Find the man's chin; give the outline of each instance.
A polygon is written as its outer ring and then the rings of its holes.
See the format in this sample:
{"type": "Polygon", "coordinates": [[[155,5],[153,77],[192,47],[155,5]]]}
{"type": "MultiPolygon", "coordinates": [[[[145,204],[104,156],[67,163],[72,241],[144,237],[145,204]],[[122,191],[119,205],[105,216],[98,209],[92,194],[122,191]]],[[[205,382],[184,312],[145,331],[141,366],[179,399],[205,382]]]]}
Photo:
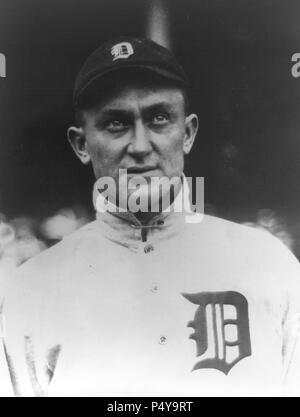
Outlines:
{"type": "Polygon", "coordinates": [[[118,197],[121,197],[120,202],[124,203],[120,205],[123,207],[127,206],[127,210],[133,213],[139,213],[137,212],[148,213],[156,213],[160,212],[169,207],[172,202],[172,197],[170,192],[163,195],[162,194],[159,189],[155,190],[149,185],[142,186],[135,190],[127,189],[127,204],[125,202],[126,197],[125,194],[118,197]]]}
{"type": "Polygon", "coordinates": [[[128,182],[132,183],[133,185],[135,184],[139,184],[141,181],[146,180],[148,184],[149,183],[151,182],[151,178],[157,178],[159,179],[163,177],[163,176],[162,172],[158,169],[152,169],[154,170],[149,170],[136,173],[127,172],[127,176],[128,182]]]}
{"type": "Polygon", "coordinates": [[[161,174],[160,170],[154,170],[146,174],[129,174],[121,178],[118,189],[119,193],[118,198],[118,206],[133,213],[140,212],[151,212],[156,213],[165,209],[171,205],[181,186],[181,176],[175,177],[171,181],[166,177],[161,174]],[[153,173],[157,174],[157,176],[151,174],[153,173]]]}

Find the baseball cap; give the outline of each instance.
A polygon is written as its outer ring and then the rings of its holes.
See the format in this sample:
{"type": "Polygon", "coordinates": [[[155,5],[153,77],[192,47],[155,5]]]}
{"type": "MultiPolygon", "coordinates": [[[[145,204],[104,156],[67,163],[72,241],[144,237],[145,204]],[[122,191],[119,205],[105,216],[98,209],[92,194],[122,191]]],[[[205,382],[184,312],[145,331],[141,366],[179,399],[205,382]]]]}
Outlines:
{"type": "Polygon", "coordinates": [[[80,99],[83,95],[96,81],[99,82],[103,76],[109,73],[126,68],[143,68],[154,72],[168,79],[176,82],[188,87],[188,82],[187,77],[183,69],[177,61],[174,55],[166,48],[149,39],[122,36],[104,43],[91,54],[87,59],[80,70],[76,78],[73,94],[73,101],[75,106],[79,104],[80,99]]]}

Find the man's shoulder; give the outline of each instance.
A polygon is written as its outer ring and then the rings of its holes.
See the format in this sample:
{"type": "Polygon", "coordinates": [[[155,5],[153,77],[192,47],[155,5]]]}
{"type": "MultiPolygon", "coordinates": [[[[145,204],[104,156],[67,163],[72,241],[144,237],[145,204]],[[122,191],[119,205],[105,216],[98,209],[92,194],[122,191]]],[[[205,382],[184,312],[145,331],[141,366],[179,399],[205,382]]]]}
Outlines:
{"type": "Polygon", "coordinates": [[[254,241],[258,239],[268,240],[272,240],[272,236],[264,229],[252,227],[247,225],[235,222],[224,218],[219,217],[212,215],[206,214],[201,217],[199,222],[192,223],[196,226],[195,229],[195,233],[204,235],[217,236],[220,238],[226,239],[228,241],[233,241],[243,239],[249,242],[254,241]]]}
{"type": "Polygon", "coordinates": [[[42,276],[46,276],[50,273],[53,277],[55,273],[59,273],[65,266],[73,262],[79,252],[87,251],[94,246],[93,240],[97,239],[98,244],[101,243],[102,234],[97,232],[97,221],[93,221],[78,229],[59,242],[33,257],[17,268],[14,274],[15,279],[21,276],[23,280],[25,276],[34,277],[34,275],[42,276]]]}
{"type": "Polygon", "coordinates": [[[218,217],[210,215],[204,215],[202,220],[194,229],[194,234],[196,238],[212,244],[217,249],[223,250],[227,249],[237,256],[245,254],[251,259],[251,257],[256,257],[259,259],[272,260],[272,263],[283,262],[291,263],[298,267],[299,263],[291,251],[282,241],[265,229],[238,223],[218,217]]]}
{"type": "Polygon", "coordinates": [[[98,225],[93,221],[83,226],[72,233],[59,242],[35,256],[31,258],[13,271],[10,275],[6,293],[4,299],[4,309],[6,312],[11,310],[17,314],[17,310],[30,312],[30,318],[37,311],[45,311],[55,304],[55,300],[63,300],[71,294],[72,284],[75,284],[76,278],[81,279],[85,276],[78,271],[78,259],[84,259],[86,255],[92,248],[96,248],[95,239],[98,245],[102,245],[102,240],[101,233],[97,233],[98,229],[98,225]]]}
{"type": "Polygon", "coordinates": [[[248,244],[261,242],[262,244],[266,244],[274,246],[282,246],[279,240],[267,230],[262,228],[250,226],[246,224],[236,222],[216,216],[205,214],[201,222],[199,222],[199,227],[198,232],[208,234],[212,236],[218,236],[228,242],[243,241],[247,242],[248,244]]]}

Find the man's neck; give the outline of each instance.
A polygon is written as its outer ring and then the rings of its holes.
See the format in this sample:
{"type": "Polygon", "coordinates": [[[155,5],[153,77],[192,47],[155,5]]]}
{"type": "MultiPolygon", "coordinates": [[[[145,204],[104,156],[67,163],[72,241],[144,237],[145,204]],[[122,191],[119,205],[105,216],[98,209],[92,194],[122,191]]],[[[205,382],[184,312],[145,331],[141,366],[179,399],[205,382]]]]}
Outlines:
{"type": "Polygon", "coordinates": [[[170,211],[173,211],[171,207],[173,204],[180,191],[182,190],[182,185],[183,187],[182,181],[180,181],[172,187],[169,191],[167,195],[163,196],[162,197],[159,203],[159,210],[152,211],[150,206],[150,210],[145,212],[141,211],[134,213],[133,213],[138,220],[143,224],[147,224],[148,223],[155,217],[167,209],[170,208],[170,211]]]}
{"type": "Polygon", "coordinates": [[[135,217],[144,225],[148,224],[152,219],[161,213],[162,212],[152,212],[148,211],[150,212],[140,212],[134,213],[135,217]]]}

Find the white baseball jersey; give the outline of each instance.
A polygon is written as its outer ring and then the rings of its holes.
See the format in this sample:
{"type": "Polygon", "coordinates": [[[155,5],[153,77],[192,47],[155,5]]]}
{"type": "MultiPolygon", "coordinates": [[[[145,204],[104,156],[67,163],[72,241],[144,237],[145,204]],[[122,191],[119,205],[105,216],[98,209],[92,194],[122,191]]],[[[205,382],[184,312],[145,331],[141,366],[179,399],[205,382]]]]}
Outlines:
{"type": "Polygon", "coordinates": [[[206,215],[201,223],[188,224],[183,213],[164,213],[156,217],[144,228],[132,214],[117,215],[106,212],[58,244],[32,259],[19,268],[4,305],[5,325],[5,344],[12,381],[17,395],[86,396],[201,396],[234,395],[280,395],[286,392],[295,395],[300,393],[299,327],[300,309],[300,271],[298,262],[284,245],[268,233],[206,215]]]}

